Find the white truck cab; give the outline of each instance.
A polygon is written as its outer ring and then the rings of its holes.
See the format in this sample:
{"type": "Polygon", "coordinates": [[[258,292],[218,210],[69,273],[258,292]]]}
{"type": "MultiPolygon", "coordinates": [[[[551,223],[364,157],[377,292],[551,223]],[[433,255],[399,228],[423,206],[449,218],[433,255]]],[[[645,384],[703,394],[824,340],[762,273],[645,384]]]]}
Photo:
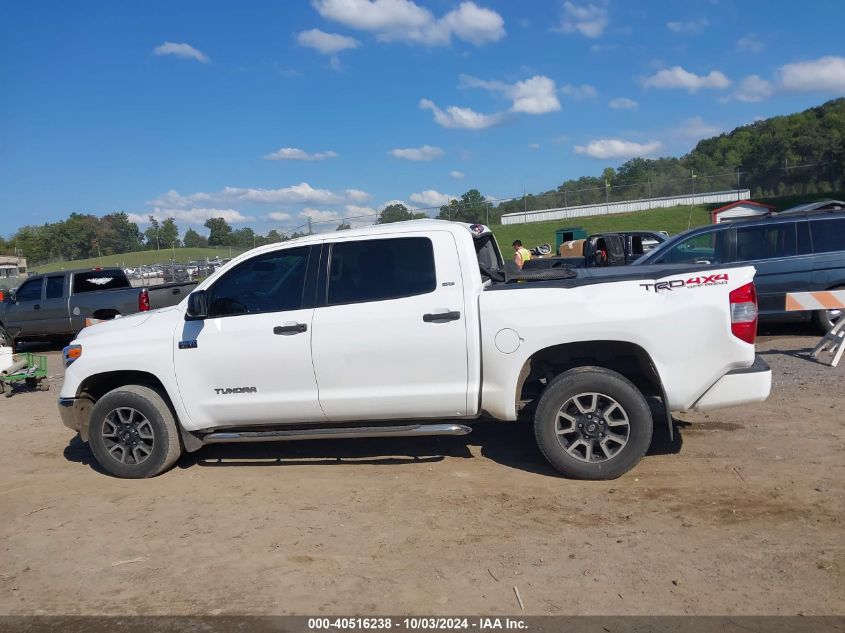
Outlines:
{"type": "Polygon", "coordinates": [[[469,433],[469,422],[484,414],[503,420],[516,420],[520,411],[533,412],[538,443],[550,462],[569,477],[615,478],[634,466],[648,449],[653,425],[646,397],[658,397],[668,410],[713,407],[764,400],[770,390],[771,372],[754,354],[755,304],[752,267],[691,271],[683,268],[639,267],[596,271],[563,269],[520,273],[522,283],[509,283],[500,251],[487,227],[432,220],[418,220],[301,238],[248,251],[209,277],[177,306],[88,327],[65,351],[67,369],[59,403],[64,423],[89,442],[102,467],[120,477],[149,477],[168,469],[182,453],[211,443],[300,439],[469,433]]]}

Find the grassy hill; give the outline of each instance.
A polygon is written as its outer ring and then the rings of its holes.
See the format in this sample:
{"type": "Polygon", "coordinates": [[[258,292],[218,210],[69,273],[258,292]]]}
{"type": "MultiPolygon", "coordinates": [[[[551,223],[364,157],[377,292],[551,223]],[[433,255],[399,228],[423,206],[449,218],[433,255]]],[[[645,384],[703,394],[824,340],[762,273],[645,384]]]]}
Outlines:
{"type": "MultiPolygon", "coordinates": [[[[149,250],[101,257],[47,264],[38,267],[34,272],[51,272],[67,269],[116,266],[129,267],[159,263],[168,263],[174,254],[173,250],[149,250]]],[[[220,248],[175,248],[175,257],[177,262],[184,263],[195,260],[202,260],[206,258],[227,257],[236,255],[244,251],[240,249],[231,249],[227,247],[220,248]]]]}
{"type": "Polygon", "coordinates": [[[491,227],[503,252],[508,253],[513,240],[520,239],[528,248],[548,242],[554,247],[555,243],[555,230],[568,226],[581,226],[590,233],[618,230],[641,230],[666,231],[671,235],[710,222],[710,206],[680,206],[632,213],[609,215],[512,225],[500,225],[491,227]]]}

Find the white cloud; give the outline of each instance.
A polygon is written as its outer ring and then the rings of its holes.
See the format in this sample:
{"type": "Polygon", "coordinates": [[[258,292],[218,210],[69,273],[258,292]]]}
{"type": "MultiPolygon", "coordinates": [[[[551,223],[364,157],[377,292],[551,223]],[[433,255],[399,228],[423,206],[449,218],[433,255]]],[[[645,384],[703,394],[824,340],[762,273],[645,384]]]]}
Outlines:
{"type": "Polygon", "coordinates": [[[416,148],[399,148],[390,150],[388,153],[394,157],[414,161],[429,161],[444,155],[442,148],[426,145],[416,148]]]}
{"type": "Polygon", "coordinates": [[[674,33],[694,33],[700,31],[710,25],[707,19],[702,17],[694,20],[682,22],[680,21],[671,21],[666,24],[667,28],[674,33]]]}
{"type": "Polygon", "coordinates": [[[572,97],[577,100],[592,99],[597,96],[597,91],[594,86],[587,84],[576,85],[570,84],[565,84],[560,88],[560,92],[565,95],[572,97]]]}
{"type": "Polygon", "coordinates": [[[675,66],[668,69],[664,69],[651,76],[646,78],[643,82],[644,87],[685,89],[692,94],[703,88],[715,88],[720,89],[728,87],[731,82],[722,72],[715,70],[706,75],[697,75],[679,66],[675,66]]]}
{"type": "Polygon", "coordinates": [[[456,106],[448,106],[445,111],[439,108],[435,103],[428,99],[422,99],[419,103],[420,108],[426,110],[431,110],[433,114],[435,122],[446,128],[481,129],[493,126],[499,123],[504,119],[502,113],[486,114],[478,113],[469,108],[465,108],[456,106]]]}
{"type": "Polygon", "coordinates": [[[751,75],[746,77],[739,83],[733,96],[739,101],[748,102],[759,102],[773,95],[774,89],[771,82],[756,75],[751,75]]]}
{"type": "Polygon", "coordinates": [[[676,130],[676,134],[686,139],[700,140],[700,139],[717,135],[722,132],[722,128],[715,125],[706,123],[700,115],[684,120],[676,130]]]}
{"type": "Polygon", "coordinates": [[[560,25],[557,30],[567,33],[577,32],[589,38],[596,38],[602,35],[609,22],[608,12],[605,7],[592,4],[586,4],[580,5],[566,0],[563,4],[564,13],[560,25]]]}
{"type": "Polygon", "coordinates": [[[736,47],[737,52],[758,53],[765,49],[765,44],[753,33],[749,33],[737,40],[736,47]]]}
{"type": "MultiPolygon", "coordinates": [[[[254,216],[245,215],[236,209],[210,208],[169,208],[155,207],[149,215],[161,221],[167,218],[172,218],[178,222],[193,224],[203,224],[207,219],[221,217],[230,223],[242,223],[256,220],[254,216]]],[[[149,223],[148,216],[142,216],[138,214],[128,214],[131,221],[145,224],[149,223]]]]}
{"type": "Polygon", "coordinates": [[[267,218],[274,221],[283,222],[290,220],[292,216],[288,213],[282,212],[272,212],[267,214],[267,218]]]}
{"type": "Polygon", "coordinates": [[[635,100],[625,97],[611,99],[608,104],[610,108],[619,110],[620,109],[635,109],[638,107],[638,103],[635,100]]]}
{"type": "Polygon", "coordinates": [[[314,222],[321,222],[338,221],[342,217],[340,213],[333,211],[329,211],[312,208],[304,208],[299,214],[300,217],[305,219],[309,218],[314,222]]]}
{"type": "Polygon", "coordinates": [[[450,177],[454,179],[462,179],[466,176],[463,172],[455,170],[451,170],[453,171],[450,171],[450,177]]]}
{"type": "Polygon", "coordinates": [[[343,220],[353,228],[371,225],[375,223],[379,212],[375,209],[371,207],[358,206],[354,205],[346,205],[343,220]]]}
{"type": "Polygon", "coordinates": [[[345,194],[348,199],[354,202],[362,202],[368,200],[372,197],[368,192],[356,189],[346,189],[345,194]]]}
{"type": "MultiPolygon", "coordinates": [[[[557,90],[554,80],[542,75],[536,75],[525,80],[511,84],[504,82],[492,80],[484,80],[468,75],[459,75],[459,86],[463,88],[481,88],[504,96],[512,101],[510,111],[531,114],[542,114],[560,110],[561,106],[556,94],[557,90]]],[[[593,88],[590,86],[583,86],[587,88],[593,88]]]]}
{"type": "Polygon", "coordinates": [[[318,161],[330,158],[335,158],[339,155],[335,152],[330,150],[322,152],[309,153],[299,148],[285,147],[263,156],[264,160],[285,160],[308,161],[318,161]]]}
{"type": "Polygon", "coordinates": [[[196,207],[199,202],[207,205],[243,203],[264,204],[308,204],[312,205],[335,204],[342,204],[348,201],[355,202],[366,200],[370,197],[369,193],[355,189],[348,189],[340,194],[327,189],[314,188],[309,183],[303,182],[296,185],[275,189],[228,187],[216,192],[199,192],[187,195],[183,195],[173,189],[146,204],[151,206],[175,209],[188,209],[196,207]]]}
{"type": "Polygon", "coordinates": [[[439,192],[435,190],[430,189],[420,192],[411,194],[409,197],[410,201],[423,207],[437,207],[448,204],[456,196],[453,196],[439,192]]]}
{"type": "Polygon", "coordinates": [[[313,0],[312,4],[322,17],[354,29],[371,32],[381,41],[397,41],[428,45],[448,45],[453,37],[478,45],[499,40],[505,36],[504,21],[498,13],[469,1],[462,2],[458,7],[438,19],[427,9],[418,5],[411,0],[313,0]]]}
{"type": "Polygon", "coordinates": [[[778,72],[781,88],[786,91],[803,92],[829,92],[839,94],[845,93],[845,58],[837,56],[827,56],[814,60],[783,65],[778,72]]]}
{"type": "Polygon", "coordinates": [[[462,2],[458,8],[446,14],[438,23],[458,38],[479,46],[486,43],[498,41],[505,36],[504,21],[498,13],[490,9],[479,7],[472,2],[462,2]]]}
{"type": "Polygon", "coordinates": [[[575,153],[599,159],[615,159],[628,158],[651,155],[660,150],[662,144],[657,141],[652,141],[645,143],[640,143],[618,139],[601,139],[591,141],[585,146],[576,145],[574,149],[575,153]]]}
{"type": "Polygon", "coordinates": [[[538,143],[532,143],[528,144],[528,146],[529,149],[536,150],[540,148],[540,144],[538,143]]]}
{"type": "Polygon", "coordinates": [[[354,38],[337,34],[328,33],[316,28],[309,30],[300,32],[297,37],[297,41],[301,46],[311,48],[323,54],[330,55],[334,55],[341,51],[356,48],[360,46],[360,42],[354,38]]]}
{"type": "Polygon", "coordinates": [[[187,43],[180,43],[165,42],[154,49],[154,54],[157,56],[171,55],[187,59],[193,59],[202,63],[209,63],[210,61],[207,55],[187,43]]]}
{"type": "Polygon", "coordinates": [[[555,93],[555,82],[546,76],[535,76],[526,80],[517,82],[512,86],[512,94],[513,104],[510,111],[531,114],[541,114],[561,110],[560,103],[555,93]]]}
{"type": "Polygon", "coordinates": [[[275,189],[226,187],[220,193],[224,198],[256,203],[284,204],[297,203],[335,204],[343,202],[343,197],[327,189],[316,189],[307,183],[303,182],[297,185],[275,189]]]}

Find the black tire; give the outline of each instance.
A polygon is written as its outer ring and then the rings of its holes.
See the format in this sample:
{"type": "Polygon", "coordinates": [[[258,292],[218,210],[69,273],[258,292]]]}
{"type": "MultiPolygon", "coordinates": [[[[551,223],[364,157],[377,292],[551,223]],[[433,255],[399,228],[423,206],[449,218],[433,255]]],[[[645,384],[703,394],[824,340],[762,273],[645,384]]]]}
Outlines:
{"type": "Polygon", "coordinates": [[[154,477],[170,468],[178,459],[182,451],[176,420],[161,395],[148,387],[128,384],[111,391],[98,400],[92,409],[89,424],[89,443],[97,461],[108,473],[117,477],[134,479],[154,477]],[[124,431],[124,435],[118,437],[117,422],[124,431]]]}
{"type": "Polygon", "coordinates": [[[551,381],[541,396],[534,418],[535,437],[541,451],[551,465],[568,477],[585,480],[604,480],[617,478],[631,469],[642,459],[652,442],[653,422],[650,409],[643,395],[632,383],[619,373],[601,367],[582,367],[566,371],[551,381]],[[591,407],[600,415],[584,412],[591,407]]]}
{"type": "MultiPolygon", "coordinates": [[[[811,318],[814,324],[821,334],[825,334],[830,331],[833,327],[837,318],[841,316],[841,310],[819,310],[813,312],[811,318]]],[[[845,290],[845,286],[841,286],[830,289],[833,290],[845,290]]]]}

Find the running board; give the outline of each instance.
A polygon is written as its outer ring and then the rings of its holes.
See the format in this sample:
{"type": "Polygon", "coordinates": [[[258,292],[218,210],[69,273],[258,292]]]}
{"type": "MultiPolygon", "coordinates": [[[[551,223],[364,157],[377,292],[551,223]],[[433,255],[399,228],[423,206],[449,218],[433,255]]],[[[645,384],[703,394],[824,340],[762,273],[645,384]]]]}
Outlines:
{"type": "Polygon", "coordinates": [[[214,432],[202,437],[203,444],[281,441],[377,437],[391,437],[465,435],[471,432],[471,428],[465,425],[455,424],[418,424],[397,426],[299,429],[264,431],[214,432]]]}

